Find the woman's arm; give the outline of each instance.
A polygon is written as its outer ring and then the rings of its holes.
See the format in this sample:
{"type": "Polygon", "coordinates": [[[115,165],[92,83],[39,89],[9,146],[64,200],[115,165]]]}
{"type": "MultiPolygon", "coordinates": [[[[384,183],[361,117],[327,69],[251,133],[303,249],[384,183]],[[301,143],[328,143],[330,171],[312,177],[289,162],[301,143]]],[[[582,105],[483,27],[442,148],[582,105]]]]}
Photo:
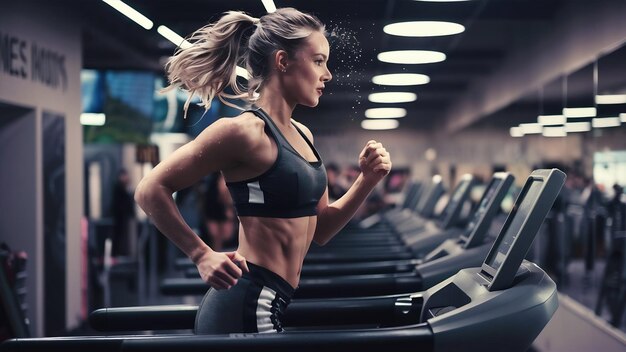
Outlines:
{"type": "Polygon", "coordinates": [[[359,159],[359,165],[362,171],[354,183],[343,196],[331,204],[328,204],[328,188],[318,204],[318,214],[317,225],[313,239],[317,244],[324,245],[349,221],[370,193],[378,183],[383,178],[390,172],[392,164],[388,153],[381,143],[372,140],[368,142],[360,154],[359,159]]]}
{"type": "Polygon", "coordinates": [[[217,253],[207,246],[192,230],[183,219],[172,197],[174,192],[192,185],[211,172],[235,168],[243,162],[249,150],[255,147],[258,131],[263,132],[263,128],[255,125],[250,119],[234,118],[236,119],[220,119],[204,130],[197,138],[175,151],[172,155],[155,167],[139,184],[135,193],[135,200],[146,213],[157,228],[190,258],[198,267],[203,279],[216,288],[227,288],[234,284],[242,272],[232,261],[241,261],[246,269],[244,258],[236,253],[217,253]]]}

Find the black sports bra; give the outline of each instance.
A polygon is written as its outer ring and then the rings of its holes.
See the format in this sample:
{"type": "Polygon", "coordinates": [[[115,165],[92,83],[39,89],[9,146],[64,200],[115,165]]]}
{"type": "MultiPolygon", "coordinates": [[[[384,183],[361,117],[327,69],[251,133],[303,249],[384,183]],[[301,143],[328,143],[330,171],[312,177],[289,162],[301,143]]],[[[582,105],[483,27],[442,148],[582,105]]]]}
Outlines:
{"type": "Polygon", "coordinates": [[[269,116],[261,109],[249,110],[265,122],[265,132],[275,140],[278,148],[277,158],[272,166],[264,173],[256,177],[242,181],[226,183],[239,216],[273,217],[278,218],[292,218],[317,215],[316,207],[327,186],[326,170],[317,151],[309,140],[298,127],[294,125],[315,154],[318,162],[310,162],[304,159],[289,143],[269,116]]]}

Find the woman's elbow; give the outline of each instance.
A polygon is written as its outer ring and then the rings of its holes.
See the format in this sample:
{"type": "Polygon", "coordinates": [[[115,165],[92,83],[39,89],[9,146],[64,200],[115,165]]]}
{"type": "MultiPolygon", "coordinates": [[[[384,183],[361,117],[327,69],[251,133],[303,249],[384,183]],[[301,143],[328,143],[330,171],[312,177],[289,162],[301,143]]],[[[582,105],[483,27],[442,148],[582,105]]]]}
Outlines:
{"type": "Polygon", "coordinates": [[[134,199],[137,204],[143,209],[147,206],[149,202],[152,197],[151,190],[156,189],[150,185],[149,179],[145,178],[140,181],[140,182],[137,186],[134,193],[134,199]]]}
{"type": "Polygon", "coordinates": [[[324,236],[320,234],[315,234],[313,238],[313,243],[314,241],[317,245],[322,246],[326,245],[329,241],[331,239],[327,236],[324,236]]]}

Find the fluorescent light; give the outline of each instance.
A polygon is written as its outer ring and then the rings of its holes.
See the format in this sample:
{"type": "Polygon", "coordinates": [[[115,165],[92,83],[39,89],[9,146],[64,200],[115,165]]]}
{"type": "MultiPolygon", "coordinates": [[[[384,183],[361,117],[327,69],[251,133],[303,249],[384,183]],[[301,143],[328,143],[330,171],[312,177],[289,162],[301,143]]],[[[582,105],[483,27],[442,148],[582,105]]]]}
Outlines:
{"type": "Polygon", "coordinates": [[[403,22],[395,23],[384,26],[383,31],[388,34],[397,36],[416,37],[427,37],[453,35],[460,33],[466,30],[464,26],[457,23],[437,21],[411,21],[409,22],[403,22]]]}
{"type": "Polygon", "coordinates": [[[510,129],[510,133],[511,137],[522,137],[525,135],[521,127],[511,127],[510,129]]]}
{"type": "Polygon", "coordinates": [[[417,99],[417,95],[415,93],[407,92],[383,92],[381,93],[373,93],[368,96],[368,101],[376,103],[403,103],[415,101],[417,99]]]}
{"type": "Polygon", "coordinates": [[[597,114],[597,109],[594,107],[583,107],[581,108],[564,108],[563,111],[563,115],[564,115],[568,118],[574,118],[595,117],[597,114]]]}
{"type": "Polygon", "coordinates": [[[239,66],[237,66],[236,69],[236,73],[237,75],[246,79],[249,79],[251,75],[249,73],[246,69],[239,66]]]}
{"type": "Polygon", "coordinates": [[[153,22],[142,14],[127,4],[120,0],[103,0],[103,1],[144,28],[149,31],[153,26],[153,22]]]}
{"type": "Polygon", "coordinates": [[[592,127],[595,128],[600,128],[619,127],[621,124],[620,117],[604,117],[602,118],[593,118],[592,121],[592,127]]]}
{"type": "Polygon", "coordinates": [[[596,104],[626,104],[626,94],[618,94],[616,95],[596,95],[596,104]]]}
{"type": "Polygon", "coordinates": [[[93,126],[102,126],[104,125],[106,121],[106,117],[104,113],[82,113],[80,116],[80,121],[82,125],[93,126]]]}
{"type": "Polygon", "coordinates": [[[565,124],[565,130],[567,133],[580,132],[586,132],[591,130],[591,123],[589,122],[569,122],[565,124]]]}
{"type": "Polygon", "coordinates": [[[365,116],[368,118],[373,118],[377,119],[382,118],[400,118],[406,116],[407,112],[405,108],[374,108],[365,110],[365,116]]]}
{"type": "Polygon", "coordinates": [[[402,74],[387,74],[374,76],[371,81],[376,84],[383,85],[400,86],[421,85],[426,84],[430,82],[430,78],[426,75],[420,74],[400,73],[402,74]]]}
{"type": "Polygon", "coordinates": [[[566,117],[563,115],[539,115],[538,118],[538,123],[541,125],[564,125],[566,122],[566,117]]]}
{"type": "Polygon", "coordinates": [[[271,13],[276,11],[276,7],[273,0],[262,0],[262,2],[265,8],[268,13],[271,13]]]}
{"type": "Polygon", "coordinates": [[[178,46],[184,49],[191,47],[192,44],[186,40],[181,36],[166,26],[162,25],[160,25],[157,29],[158,33],[178,47],[178,46]]]}
{"type": "Polygon", "coordinates": [[[524,134],[537,134],[542,133],[543,127],[543,126],[538,123],[521,123],[519,126],[524,134]]]}
{"type": "Polygon", "coordinates": [[[544,127],[542,133],[543,137],[565,137],[568,135],[564,126],[559,126],[557,127],[544,127]]]}
{"type": "Polygon", "coordinates": [[[362,128],[368,130],[385,130],[394,129],[399,126],[399,122],[397,120],[389,119],[383,119],[381,120],[364,120],[360,123],[362,128]]]}
{"type": "Polygon", "coordinates": [[[621,122],[626,123],[626,113],[622,113],[619,115],[620,117],[621,122]]]}
{"type": "Polygon", "coordinates": [[[392,51],[382,52],[377,55],[379,61],[390,63],[405,64],[423,64],[441,62],[446,59],[446,55],[443,53],[435,51],[421,50],[400,50],[396,51],[392,51]]]}

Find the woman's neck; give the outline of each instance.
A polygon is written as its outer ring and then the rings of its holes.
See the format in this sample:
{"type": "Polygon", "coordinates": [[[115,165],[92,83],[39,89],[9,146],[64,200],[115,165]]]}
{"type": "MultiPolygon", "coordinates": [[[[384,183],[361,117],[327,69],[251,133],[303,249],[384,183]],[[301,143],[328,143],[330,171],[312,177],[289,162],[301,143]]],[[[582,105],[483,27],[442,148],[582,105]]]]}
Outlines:
{"type": "Polygon", "coordinates": [[[278,90],[270,86],[266,86],[260,93],[260,98],[255,104],[268,114],[276,124],[284,126],[290,126],[292,114],[296,104],[291,104],[285,99],[283,94],[278,90]]]}

